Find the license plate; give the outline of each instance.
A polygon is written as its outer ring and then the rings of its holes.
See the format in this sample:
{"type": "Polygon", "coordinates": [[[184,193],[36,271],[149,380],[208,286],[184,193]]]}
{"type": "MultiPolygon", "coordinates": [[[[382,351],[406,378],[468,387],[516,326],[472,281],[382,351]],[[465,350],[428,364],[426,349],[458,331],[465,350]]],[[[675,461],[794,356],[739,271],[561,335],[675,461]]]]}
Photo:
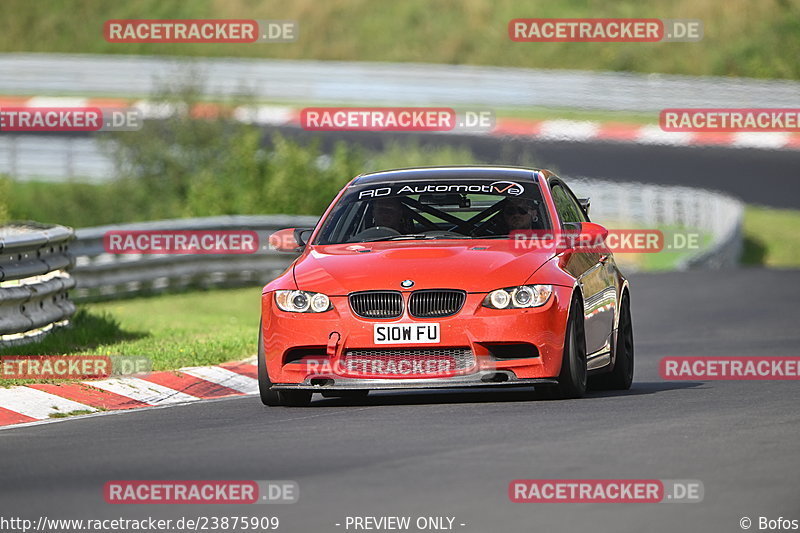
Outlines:
{"type": "Polygon", "coordinates": [[[440,343],[440,331],[438,323],[415,323],[413,324],[374,324],[374,344],[380,344],[438,343],[440,343]]]}

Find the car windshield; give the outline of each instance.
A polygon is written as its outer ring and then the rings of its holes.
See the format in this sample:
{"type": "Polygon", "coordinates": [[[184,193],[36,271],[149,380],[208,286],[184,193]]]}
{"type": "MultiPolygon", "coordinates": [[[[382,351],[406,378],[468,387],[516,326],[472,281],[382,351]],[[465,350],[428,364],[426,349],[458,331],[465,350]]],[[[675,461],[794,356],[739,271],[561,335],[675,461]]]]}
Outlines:
{"type": "Polygon", "coordinates": [[[471,180],[383,183],[351,187],[340,199],[323,224],[314,244],[333,244],[401,240],[491,238],[508,238],[510,233],[521,230],[550,230],[549,218],[537,183],[520,183],[498,180],[471,180]]]}

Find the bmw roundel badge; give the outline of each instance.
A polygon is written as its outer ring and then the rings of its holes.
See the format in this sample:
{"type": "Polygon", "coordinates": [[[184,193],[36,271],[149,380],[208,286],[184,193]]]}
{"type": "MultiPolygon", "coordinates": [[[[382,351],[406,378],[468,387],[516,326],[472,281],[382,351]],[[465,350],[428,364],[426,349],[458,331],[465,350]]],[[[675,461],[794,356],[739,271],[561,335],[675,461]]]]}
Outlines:
{"type": "Polygon", "coordinates": [[[406,288],[410,288],[414,286],[414,281],[409,279],[405,280],[404,279],[401,283],[401,287],[406,288]]]}

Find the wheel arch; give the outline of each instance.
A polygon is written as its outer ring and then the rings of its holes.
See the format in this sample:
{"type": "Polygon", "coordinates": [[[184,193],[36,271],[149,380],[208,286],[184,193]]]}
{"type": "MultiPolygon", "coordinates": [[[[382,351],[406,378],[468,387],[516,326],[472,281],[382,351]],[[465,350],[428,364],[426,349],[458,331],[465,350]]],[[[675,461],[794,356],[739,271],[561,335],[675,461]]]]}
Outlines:
{"type": "Polygon", "coordinates": [[[616,335],[616,331],[618,330],[619,322],[622,306],[622,301],[627,293],[629,305],[630,303],[630,289],[629,284],[627,279],[623,279],[619,293],[619,305],[616,306],[614,321],[613,330],[612,334],[616,335]]]}

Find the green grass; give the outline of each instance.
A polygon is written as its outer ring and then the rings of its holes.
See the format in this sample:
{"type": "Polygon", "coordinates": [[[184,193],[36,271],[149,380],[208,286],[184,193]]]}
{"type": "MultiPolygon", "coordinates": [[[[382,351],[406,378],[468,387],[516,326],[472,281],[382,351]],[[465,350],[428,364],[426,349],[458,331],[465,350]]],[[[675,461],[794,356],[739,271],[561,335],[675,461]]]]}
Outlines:
{"type": "MultiPolygon", "coordinates": [[[[646,253],[615,253],[614,256],[617,263],[624,269],[628,268],[646,272],[668,271],[675,270],[681,261],[705,248],[710,244],[712,236],[693,229],[676,226],[663,226],[658,228],[663,234],[664,238],[663,243],[664,249],[658,252],[646,253]],[[687,239],[692,238],[691,244],[687,239]]],[[[594,220],[610,229],[649,229],[640,224],[633,224],[629,222],[611,220],[601,221],[594,220]]]]}
{"type": "Polygon", "coordinates": [[[744,226],[745,243],[742,263],[748,265],[760,265],[779,268],[800,268],[800,210],[778,209],[754,206],[748,206],[745,211],[744,226]]]}
{"type": "MultiPolygon", "coordinates": [[[[190,366],[212,365],[227,361],[238,360],[254,355],[256,351],[257,326],[260,314],[260,291],[257,286],[243,289],[216,290],[164,295],[82,305],[73,319],[72,326],[54,331],[40,342],[1,350],[0,357],[12,355],[108,355],[145,356],[151,358],[153,370],[167,370],[190,366]]],[[[10,386],[33,382],[30,380],[2,380],[0,386],[10,386]]]]}
{"type": "MultiPolygon", "coordinates": [[[[680,262],[690,256],[696,254],[698,250],[696,248],[688,249],[665,249],[659,252],[648,254],[641,254],[641,270],[650,272],[675,270],[680,262]]],[[[665,246],[667,246],[671,240],[673,235],[698,234],[698,244],[701,249],[705,249],[710,243],[713,237],[709,234],[703,234],[691,229],[674,229],[662,229],[665,237],[665,246]]]]}
{"type": "Polygon", "coordinates": [[[563,0],[559,2],[544,0],[334,0],[297,0],[290,2],[279,0],[200,0],[192,3],[179,0],[141,0],[122,3],[99,0],[57,0],[36,3],[29,0],[4,0],[4,16],[0,18],[0,52],[21,51],[120,54],[158,54],[196,56],[419,62],[567,69],[603,70],[800,79],[800,3],[793,0],[626,0],[612,1],[563,0]],[[216,18],[286,19],[299,21],[299,39],[291,44],[116,44],[105,42],[101,33],[103,22],[113,18],[159,19],[216,18]],[[704,39],[697,43],[515,43],[508,38],[507,25],[512,18],[645,17],[700,19],[704,21],[704,39]]]}
{"type": "Polygon", "coordinates": [[[536,107],[532,108],[501,108],[496,111],[497,118],[514,118],[534,120],[554,120],[558,119],[567,120],[605,122],[642,125],[657,124],[660,119],[656,113],[651,114],[630,112],[604,111],[593,111],[576,108],[547,108],[536,107]]]}
{"type": "Polygon", "coordinates": [[[76,411],[66,412],[67,413],[56,412],[49,414],[49,418],[53,419],[64,418],[72,416],[76,416],[90,414],[96,411],[88,410],[74,410],[76,411]]]}

